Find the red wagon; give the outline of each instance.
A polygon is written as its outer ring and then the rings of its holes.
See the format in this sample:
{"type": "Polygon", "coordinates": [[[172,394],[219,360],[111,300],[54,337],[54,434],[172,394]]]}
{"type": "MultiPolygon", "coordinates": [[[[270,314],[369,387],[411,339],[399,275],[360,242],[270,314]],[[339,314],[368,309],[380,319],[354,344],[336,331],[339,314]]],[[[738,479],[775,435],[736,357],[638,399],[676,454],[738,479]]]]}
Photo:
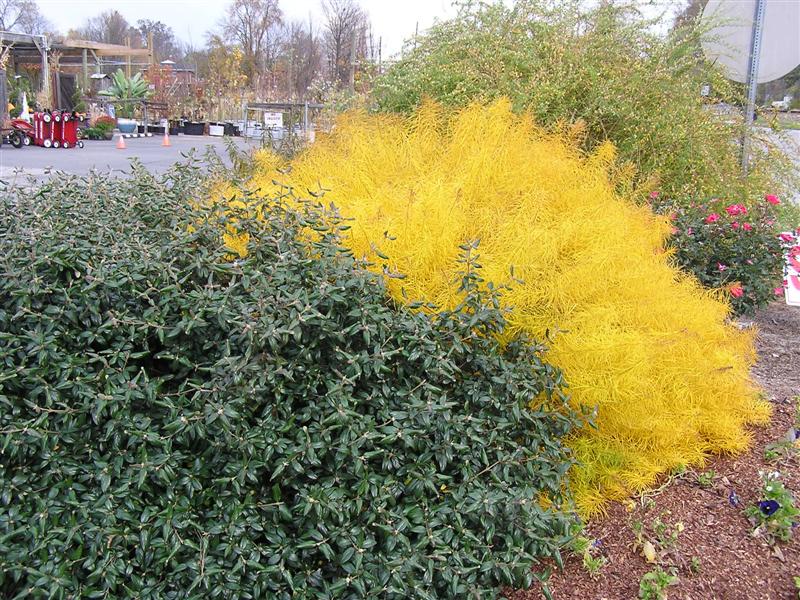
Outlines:
{"type": "Polygon", "coordinates": [[[33,116],[34,132],[34,139],[33,141],[35,145],[48,148],[52,146],[51,130],[52,120],[52,115],[48,112],[35,112],[33,116]]]}
{"type": "Polygon", "coordinates": [[[33,114],[33,143],[38,146],[60,148],[83,147],[83,142],[78,139],[78,124],[83,118],[68,111],[54,111],[50,112],[38,112],[33,114]]]}
{"type": "Polygon", "coordinates": [[[52,120],[50,126],[50,137],[51,147],[60,148],[62,143],[62,120],[60,111],[52,111],[51,116],[52,120]]]}
{"type": "MultiPolygon", "coordinates": [[[[60,111],[55,118],[56,122],[60,122],[60,146],[64,148],[83,147],[83,142],[78,137],[78,123],[84,118],[73,112],[65,111],[60,111]]],[[[54,141],[54,146],[57,147],[54,141]]]]}

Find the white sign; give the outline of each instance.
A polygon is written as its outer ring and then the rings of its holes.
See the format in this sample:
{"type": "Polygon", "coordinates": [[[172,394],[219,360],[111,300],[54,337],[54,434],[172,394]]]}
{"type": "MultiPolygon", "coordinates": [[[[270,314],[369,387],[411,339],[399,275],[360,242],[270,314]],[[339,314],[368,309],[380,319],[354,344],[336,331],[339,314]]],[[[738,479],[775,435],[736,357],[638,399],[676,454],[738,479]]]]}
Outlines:
{"type": "MultiPolygon", "coordinates": [[[[756,0],[708,0],[702,16],[704,26],[710,29],[702,39],[701,44],[708,58],[723,67],[734,81],[745,83],[748,78],[756,0]]],[[[795,0],[764,0],[764,15],[757,83],[764,83],[780,78],[800,64],[800,3],[795,0]]]]}
{"type": "Polygon", "coordinates": [[[283,128],[283,112],[264,112],[264,123],[266,127],[271,129],[276,128],[283,128]]]}
{"type": "Polygon", "coordinates": [[[792,244],[788,249],[786,255],[786,267],[785,296],[787,304],[793,306],[800,306],[800,235],[796,234],[784,234],[785,239],[794,238],[792,244]]]}

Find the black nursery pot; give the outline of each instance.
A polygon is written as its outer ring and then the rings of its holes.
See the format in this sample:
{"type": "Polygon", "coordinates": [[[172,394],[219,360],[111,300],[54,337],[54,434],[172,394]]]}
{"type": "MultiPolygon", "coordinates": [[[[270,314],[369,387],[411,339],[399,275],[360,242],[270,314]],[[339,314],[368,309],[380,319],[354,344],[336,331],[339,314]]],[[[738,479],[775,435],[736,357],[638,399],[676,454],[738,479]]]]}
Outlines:
{"type": "Polygon", "coordinates": [[[204,135],[205,131],[205,123],[199,122],[189,122],[187,121],[185,125],[185,129],[184,133],[187,135],[204,135]]]}
{"type": "Polygon", "coordinates": [[[183,127],[172,126],[170,127],[169,128],[169,135],[178,135],[182,133],[183,133],[183,127]]]}

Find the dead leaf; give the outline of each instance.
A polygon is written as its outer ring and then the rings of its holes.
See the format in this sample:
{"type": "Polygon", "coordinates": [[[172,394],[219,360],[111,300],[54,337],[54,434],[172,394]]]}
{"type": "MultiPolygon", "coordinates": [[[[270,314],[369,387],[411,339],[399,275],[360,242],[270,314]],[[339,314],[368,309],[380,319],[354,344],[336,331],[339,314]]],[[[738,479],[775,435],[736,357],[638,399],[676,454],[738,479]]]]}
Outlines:
{"type": "Polygon", "coordinates": [[[657,559],[656,551],[652,543],[646,540],[643,544],[642,552],[646,560],[651,563],[655,563],[657,559]]]}

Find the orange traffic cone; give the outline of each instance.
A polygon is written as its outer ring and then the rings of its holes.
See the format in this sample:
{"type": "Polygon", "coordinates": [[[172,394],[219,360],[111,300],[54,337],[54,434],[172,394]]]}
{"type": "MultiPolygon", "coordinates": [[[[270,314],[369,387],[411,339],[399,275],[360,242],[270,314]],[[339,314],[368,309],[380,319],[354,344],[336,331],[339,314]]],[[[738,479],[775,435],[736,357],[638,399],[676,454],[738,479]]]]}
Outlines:
{"type": "Polygon", "coordinates": [[[171,143],[169,137],[168,129],[165,128],[163,139],[161,145],[164,147],[170,147],[171,143]]]}
{"type": "Polygon", "coordinates": [[[126,143],[125,143],[123,134],[119,133],[118,140],[116,146],[117,149],[126,149],[126,143]]]}

